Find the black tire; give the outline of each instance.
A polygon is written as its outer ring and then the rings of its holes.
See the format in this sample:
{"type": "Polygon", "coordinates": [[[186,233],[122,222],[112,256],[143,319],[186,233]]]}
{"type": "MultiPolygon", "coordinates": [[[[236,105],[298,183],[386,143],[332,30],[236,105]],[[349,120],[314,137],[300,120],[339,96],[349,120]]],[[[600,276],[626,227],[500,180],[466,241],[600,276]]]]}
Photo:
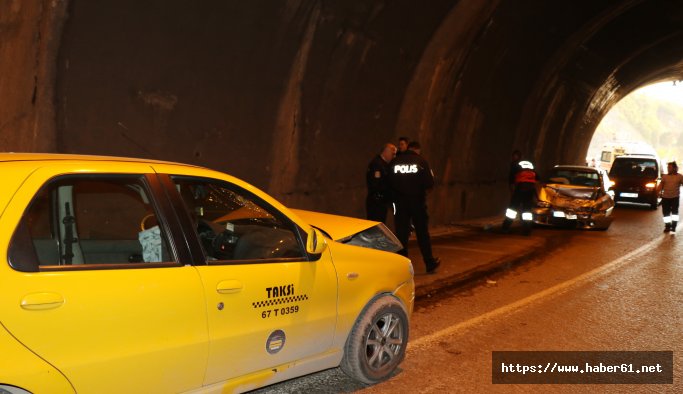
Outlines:
{"type": "Polygon", "coordinates": [[[361,382],[368,384],[373,384],[388,379],[404,358],[408,341],[409,331],[408,316],[402,304],[395,298],[391,296],[384,296],[377,299],[368,306],[356,322],[345,344],[344,354],[340,367],[349,376],[361,382]]]}

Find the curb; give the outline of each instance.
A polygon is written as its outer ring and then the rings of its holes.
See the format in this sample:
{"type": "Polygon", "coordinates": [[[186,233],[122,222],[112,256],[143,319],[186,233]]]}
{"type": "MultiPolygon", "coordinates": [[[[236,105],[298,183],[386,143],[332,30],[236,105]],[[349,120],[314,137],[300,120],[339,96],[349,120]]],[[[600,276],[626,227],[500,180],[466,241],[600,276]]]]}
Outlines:
{"type": "Polygon", "coordinates": [[[551,245],[552,238],[544,238],[538,246],[525,251],[510,255],[507,255],[488,263],[476,267],[469,270],[436,280],[428,284],[416,287],[415,292],[415,300],[418,301],[430,298],[442,291],[447,290],[451,290],[463,287],[473,282],[499,272],[506,271],[535,256],[540,254],[551,245]]]}

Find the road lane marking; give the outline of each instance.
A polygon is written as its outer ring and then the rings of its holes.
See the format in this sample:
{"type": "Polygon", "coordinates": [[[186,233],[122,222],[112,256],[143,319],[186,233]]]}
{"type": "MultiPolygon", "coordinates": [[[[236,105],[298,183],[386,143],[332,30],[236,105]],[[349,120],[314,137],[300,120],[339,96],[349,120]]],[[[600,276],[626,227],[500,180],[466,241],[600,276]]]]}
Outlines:
{"type": "Polygon", "coordinates": [[[505,251],[493,250],[489,250],[473,248],[469,248],[456,246],[444,246],[434,245],[433,247],[434,249],[457,250],[476,252],[480,253],[495,254],[506,254],[509,253],[505,251]]]}
{"type": "Polygon", "coordinates": [[[657,244],[670,237],[667,233],[630,252],[602,266],[580,275],[573,279],[564,282],[532,295],[473,318],[409,342],[407,350],[409,351],[413,349],[428,346],[444,337],[472,328],[486,321],[492,320],[527,306],[542,299],[547,297],[560,295],[574,288],[595,280],[616,270],[630,260],[650,250],[657,244]]]}

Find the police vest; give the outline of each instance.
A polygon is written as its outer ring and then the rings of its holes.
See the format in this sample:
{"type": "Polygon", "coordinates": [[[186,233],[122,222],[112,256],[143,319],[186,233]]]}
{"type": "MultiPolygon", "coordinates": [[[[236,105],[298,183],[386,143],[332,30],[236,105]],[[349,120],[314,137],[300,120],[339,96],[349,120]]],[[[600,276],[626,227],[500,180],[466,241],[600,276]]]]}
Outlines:
{"type": "Polygon", "coordinates": [[[528,169],[524,169],[522,170],[517,172],[515,176],[515,183],[535,183],[536,181],[536,173],[533,171],[528,169]]]}

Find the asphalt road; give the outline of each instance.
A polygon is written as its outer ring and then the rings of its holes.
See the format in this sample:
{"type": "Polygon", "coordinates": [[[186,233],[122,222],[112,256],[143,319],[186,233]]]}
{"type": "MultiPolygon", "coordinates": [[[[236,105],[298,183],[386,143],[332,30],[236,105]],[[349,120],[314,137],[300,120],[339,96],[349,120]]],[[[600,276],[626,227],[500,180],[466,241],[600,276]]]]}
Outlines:
{"type": "Polygon", "coordinates": [[[360,392],[364,393],[549,392],[683,392],[681,355],[683,331],[683,227],[678,235],[662,234],[661,213],[638,206],[620,206],[615,211],[615,220],[610,230],[586,232],[570,230],[536,229],[534,235],[559,239],[554,248],[510,270],[463,288],[449,290],[418,302],[411,323],[411,336],[406,359],[393,379],[371,387],[360,385],[347,378],[338,370],[327,371],[262,389],[259,393],[303,392],[318,393],[360,392]],[[492,351],[674,351],[674,385],[528,385],[492,385],[492,351]]]}

